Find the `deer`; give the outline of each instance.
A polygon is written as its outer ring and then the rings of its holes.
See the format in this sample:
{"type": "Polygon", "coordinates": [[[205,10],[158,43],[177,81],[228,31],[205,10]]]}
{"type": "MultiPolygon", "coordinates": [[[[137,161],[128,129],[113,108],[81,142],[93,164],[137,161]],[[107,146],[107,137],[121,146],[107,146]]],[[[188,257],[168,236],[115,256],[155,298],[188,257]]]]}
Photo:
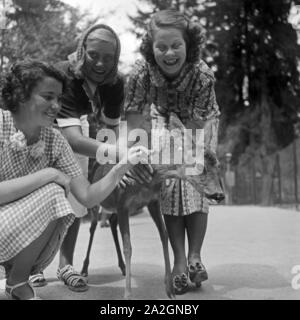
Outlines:
{"type": "MultiPolygon", "coordinates": [[[[200,192],[205,192],[206,197],[217,202],[223,201],[224,197],[223,190],[218,172],[219,163],[216,156],[211,150],[204,149],[204,162],[202,170],[194,167],[196,174],[186,175],[186,169],[191,165],[181,164],[176,164],[172,162],[168,164],[151,164],[153,171],[152,179],[150,183],[135,183],[124,188],[118,186],[100,205],[108,211],[116,214],[111,216],[110,220],[112,232],[118,256],[118,264],[122,273],[126,277],[125,282],[124,299],[132,299],[131,276],[131,263],[132,249],[130,237],[129,216],[141,208],[147,206],[149,212],[158,230],[163,250],[165,277],[164,275],[165,291],[167,295],[172,300],[175,296],[171,276],[171,268],[168,245],[168,235],[160,209],[159,200],[159,194],[161,183],[166,179],[170,179],[174,178],[187,180],[200,192]],[[119,224],[123,246],[123,252],[125,259],[125,266],[122,256],[118,239],[117,230],[117,224],[119,224]]],[[[154,128],[159,129],[163,137],[162,143],[158,148],[160,153],[165,146],[164,135],[166,127],[169,130],[177,129],[182,133],[186,128],[175,113],[171,112],[167,119],[155,111],[154,106],[151,106],[151,114],[150,119],[146,118],[141,127],[149,132],[154,128]]],[[[93,208],[91,225],[90,230],[90,236],[87,253],[81,272],[84,276],[88,276],[88,272],[89,258],[93,239],[98,220],[97,216],[98,208],[93,208]]],[[[109,164],[101,165],[95,163],[92,174],[92,180],[97,181],[107,174],[111,169],[113,165],[109,164]]],[[[195,143],[193,135],[188,135],[187,141],[189,146],[187,152],[191,155],[195,143]]],[[[170,156],[174,161],[174,154],[176,146],[174,145],[170,156]]]]}

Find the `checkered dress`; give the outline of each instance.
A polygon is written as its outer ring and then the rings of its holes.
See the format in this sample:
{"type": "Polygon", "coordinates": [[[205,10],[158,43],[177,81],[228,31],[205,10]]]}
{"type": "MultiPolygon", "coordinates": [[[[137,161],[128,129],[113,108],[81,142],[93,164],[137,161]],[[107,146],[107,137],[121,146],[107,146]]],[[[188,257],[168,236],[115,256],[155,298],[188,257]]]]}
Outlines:
{"type": "MultiPolygon", "coordinates": [[[[57,220],[57,226],[51,238],[32,271],[32,273],[45,269],[53,259],[61,244],[68,228],[74,222],[74,215],[73,210],[65,197],[64,189],[55,183],[50,183],[40,188],[20,199],[0,206],[0,263],[11,259],[41,235],[51,221],[57,220]]],[[[16,131],[11,113],[0,109],[0,182],[24,176],[38,171],[44,168],[51,167],[58,169],[71,177],[76,177],[82,174],[81,170],[75,159],[71,148],[58,130],[51,128],[45,128],[41,129],[40,140],[44,140],[45,146],[44,152],[38,157],[34,158],[31,152],[33,145],[27,146],[21,150],[14,150],[9,143],[9,139],[16,131]]]]}

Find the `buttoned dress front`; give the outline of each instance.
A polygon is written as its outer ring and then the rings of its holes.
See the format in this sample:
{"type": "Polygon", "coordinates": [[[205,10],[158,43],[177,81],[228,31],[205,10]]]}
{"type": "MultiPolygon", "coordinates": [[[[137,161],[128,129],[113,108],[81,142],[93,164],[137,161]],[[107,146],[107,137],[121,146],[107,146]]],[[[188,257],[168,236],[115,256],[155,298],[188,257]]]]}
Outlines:
{"type": "MultiPolygon", "coordinates": [[[[6,262],[14,257],[42,234],[51,221],[57,220],[57,224],[49,242],[33,268],[32,274],[39,272],[47,267],[53,259],[61,244],[68,228],[73,222],[75,217],[73,210],[65,196],[65,192],[63,188],[55,183],[49,183],[24,197],[8,203],[0,205],[0,263],[6,262]]],[[[82,172],[75,159],[72,151],[68,143],[58,130],[50,127],[41,129],[40,138],[44,143],[44,151],[40,154],[34,155],[33,151],[35,144],[18,149],[12,148],[10,139],[17,131],[14,125],[13,118],[10,112],[0,109],[0,182],[22,177],[38,171],[45,168],[52,167],[61,171],[72,178],[80,176],[82,172]]]]}

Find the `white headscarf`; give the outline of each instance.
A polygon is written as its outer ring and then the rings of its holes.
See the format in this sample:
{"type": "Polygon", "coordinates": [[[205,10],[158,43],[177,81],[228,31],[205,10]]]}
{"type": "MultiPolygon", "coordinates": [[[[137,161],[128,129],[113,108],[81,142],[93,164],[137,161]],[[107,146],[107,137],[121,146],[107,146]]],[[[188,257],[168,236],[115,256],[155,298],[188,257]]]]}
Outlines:
{"type": "Polygon", "coordinates": [[[106,41],[110,42],[114,44],[116,48],[115,52],[114,61],[114,65],[112,69],[105,79],[101,84],[111,83],[115,83],[118,70],[118,65],[120,54],[120,41],[117,35],[113,30],[113,29],[106,25],[102,24],[98,24],[92,26],[85,31],[83,33],[80,38],[78,43],[77,50],[73,53],[68,56],[68,59],[72,67],[73,71],[78,78],[85,78],[82,72],[82,68],[84,64],[85,60],[85,46],[87,41],[97,39],[106,41]]]}

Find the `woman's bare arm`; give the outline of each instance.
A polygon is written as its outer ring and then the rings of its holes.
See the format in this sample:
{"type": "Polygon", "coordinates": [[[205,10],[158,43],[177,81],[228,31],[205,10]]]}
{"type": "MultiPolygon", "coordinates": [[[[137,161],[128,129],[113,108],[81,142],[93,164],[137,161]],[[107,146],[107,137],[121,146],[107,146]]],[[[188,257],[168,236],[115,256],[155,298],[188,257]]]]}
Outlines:
{"type": "Polygon", "coordinates": [[[22,177],[0,182],[0,205],[2,205],[11,202],[28,195],[39,188],[47,184],[56,180],[57,176],[57,170],[52,168],[46,168],[31,174],[22,177]]]}

